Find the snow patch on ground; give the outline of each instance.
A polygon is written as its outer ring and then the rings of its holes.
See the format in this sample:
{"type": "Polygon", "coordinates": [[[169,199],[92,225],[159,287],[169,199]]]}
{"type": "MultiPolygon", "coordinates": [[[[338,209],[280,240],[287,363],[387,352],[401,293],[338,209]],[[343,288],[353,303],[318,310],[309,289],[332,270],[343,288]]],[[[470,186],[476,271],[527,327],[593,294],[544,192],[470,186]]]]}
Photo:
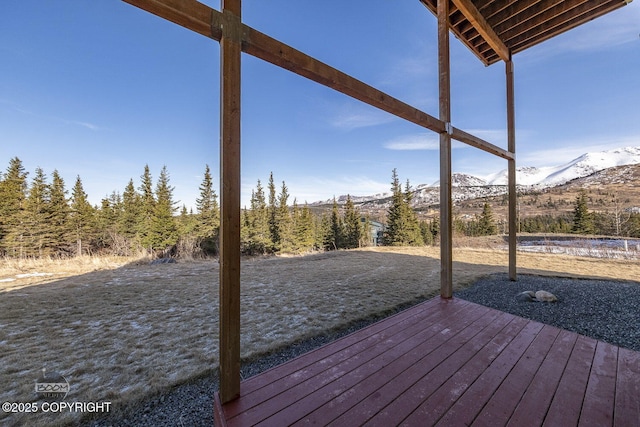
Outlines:
{"type": "Polygon", "coordinates": [[[55,274],[54,273],[34,272],[32,273],[17,274],[15,277],[19,279],[33,277],[39,277],[52,276],[55,274]]]}

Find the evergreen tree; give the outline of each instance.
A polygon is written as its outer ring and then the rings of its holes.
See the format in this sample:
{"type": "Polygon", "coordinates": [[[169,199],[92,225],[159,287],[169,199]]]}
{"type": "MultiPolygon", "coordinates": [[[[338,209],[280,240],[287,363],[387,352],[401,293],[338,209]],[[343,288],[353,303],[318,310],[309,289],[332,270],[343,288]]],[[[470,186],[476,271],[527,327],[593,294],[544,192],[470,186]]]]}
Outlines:
{"type": "Polygon", "coordinates": [[[247,245],[249,253],[254,254],[264,254],[272,250],[273,244],[271,238],[269,216],[263,188],[259,179],[256,188],[252,193],[251,204],[251,211],[247,213],[248,241],[247,245]]]}
{"type": "Polygon", "coordinates": [[[406,184],[405,191],[403,192],[400,184],[396,169],[392,170],[392,200],[391,205],[388,210],[387,221],[387,227],[384,238],[385,245],[401,246],[406,245],[422,245],[423,242],[417,217],[411,206],[412,194],[411,188],[408,180],[406,184]]]}
{"type": "Polygon", "coordinates": [[[404,197],[403,211],[404,223],[406,228],[405,235],[406,233],[405,243],[402,244],[415,246],[424,244],[418,219],[416,214],[412,207],[413,192],[408,179],[405,186],[404,197]]]}
{"type": "Polygon", "coordinates": [[[497,227],[494,219],[492,210],[490,204],[485,202],[483,206],[483,210],[479,218],[478,223],[478,235],[493,235],[497,234],[497,227]]]}
{"type": "Polygon", "coordinates": [[[182,258],[191,259],[195,257],[199,257],[203,254],[202,245],[197,233],[200,225],[199,215],[195,215],[192,210],[188,211],[186,205],[183,204],[178,218],[177,219],[177,231],[178,235],[177,250],[177,256],[182,258]]]}
{"type": "Polygon", "coordinates": [[[273,172],[271,172],[268,184],[269,197],[267,210],[268,214],[268,220],[271,244],[271,251],[276,252],[279,250],[280,238],[280,234],[279,225],[277,219],[277,200],[275,183],[273,176],[273,172]]]}
{"type": "Polygon", "coordinates": [[[19,256],[42,256],[50,254],[50,247],[52,242],[51,237],[50,208],[50,188],[47,182],[47,178],[42,169],[38,167],[35,172],[34,177],[30,186],[25,206],[25,213],[23,222],[24,226],[23,230],[17,231],[21,234],[20,241],[20,245],[19,256]]]}
{"type": "Polygon", "coordinates": [[[419,226],[420,224],[420,229],[424,244],[429,245],[433,245],[434,241],[434,237],[432,229],[432,222],[426,221],[420,221],[419,226]]]}
{"type": "Polygon", "coordinates": [[[220,223],[220,214],[219,210],[218,197],[213,187],[213,181],[209,166],[210,165],[206,165],[203,182],[200,186],[200,196],[196,201],[196,205],[199,218],[198,236],[201,240],[202,249],[207,253],[213,254],[217,253],[220,223]]]}
{"type": "Polygon", "coordinates": [[[117,193],[114,191],[110,197],[104,197],[101,201],[100,207],[96,213],[96,246],[101,249],[109,248],[112,252],[124,255],[116,248],[117,232],[116,222],[117,224],[116,207],[112,204],[117,203],[116,200],[117,193]]]}
{"type": "Polygon", "coordinates": [[[66,252],[71,239],[71,229],[68,221],[70,213],[70,209],[67,198],[67,192],[64,181],[57,170],[54,170],[52,174],[52,182],[50,187],[49,214],[49,218],[51,234],[51,242],[55,253],[61,253],[66,252]]]}
{"type": "Polygon", "coordinates": [[[392,172],[392,184],[391,188],[392,194],[392,201],[387,213],[387,228],[385,232],[384,239],[385,245],[403,245],[403,239],[402,232],[404,228],[402,213],[404,198],[401,188],[400,182],[397,174],[397,170],[394,168],[392,172]]]}
{"type": "Polygon", "coordinates": [[[27,195],[27,172],[25,172],[22,161],[16,157],[10,160],[7,170],[0,182],[0,252],[13,256],[21,256],[21,249],[24,228],[23,224],[24,216],[25,203],[27,195]]]}
{"type": "Polygon", "coordinates": [[[145,164],[144,172],[141,178],[141,186],[139,187],[140,195],[140,207],[139,216],[136,222],[137,228],[137,234],[143,247],[151,249],[156,242],[152,234],[153,223],[155,214],[155,209],[156,201],[154,196],[152,176],[151,175],[149,166],[145,164]]]}
{"type": "MultiPolygon", "coordinates": [[[[310,251],[314,249],[315,242],[314,223],[313,216],[306,201],[303,208],[296,213],[295,218],[295,238],[299,250],[304,251],[310,251]]],[[[295,205],[296,209],[297,205],[295,205]]]]}
{"type": "Polygon", "coordinates": [[[278,249],[282,252],[288,253],[293,252],[295,248],[293,224],[289,209],[288,202],[289,195],[287,186],[283,180],[282,184],[281,191],[278,197],[278,203],[276,217],[279,241],[278,244],[278,249]]]}
{"type": "Polygon", "coordinates": [[[595,228],[593,214],[588,211],[586,194],[582,190],[578,196],[577,196],[575,204],[573,222],[572,232],[580,234],[594,234],[595,228]]]}
{"type": "Polygon", "coordinates": [[[368,215],[364,218],[364,222],[362,224],[362,233],[360,246],[371,246],[369,245],[377,246],[377,236],[373,236],[372,231],[372,226],[370,217],[368,215]]]}
{"type": "Polygon", "coordinates": [[[352,200],[348,194],[345,206],[344,223],[344,247],[348,249],[360,247],[363,232],[360,219],[360,215],[358,211],[355,207],[352,200]]]}
{"type": "Polygon", "coordinates": [[[169,174],[166,166],[163,166],[156,187],[155,193],[156,197],[155,202],[155,207],[151,223],[151,230],[149,242],[152,248],[158,250],[163,250],[176,244],[178,239],[178,231],[176,222],[173,215],[176,210],[175,204],[173,200],[173,192],[174,188],[169,185],[169,174]]]}
{"type": "Polygon", "coordinates": [[[122,205],[120,218],[118,222],[118,232],[131,241],[137,236],[140,229],[140,222],[143,217],[143,204],[142,199],[138,192],[135,190],[133,179],[130,179],[122,195],[122,205]]]}
{"type": "Polygon", "coordinates": [[[325,250],[336,250],[343,247],[343,225],[339,213],[338,205],[334,196],[332,211],[325,228],[325,237],[323,243],[325,250]]]}
{"type": "Polygon", "coordinates": [[[87,199],[87,195],[84,190],[80,176],[77,176],[75,184],[72,190],[71,205],[71,210],[69,218],[69,222],[76,241],[76,255],[82,255],[83,251],[89,250],[88,243],[92,238],[96,226],[95,221],[95,211],[87,199]],[[85,246],[83,249],[83,241],[85,246]]]}

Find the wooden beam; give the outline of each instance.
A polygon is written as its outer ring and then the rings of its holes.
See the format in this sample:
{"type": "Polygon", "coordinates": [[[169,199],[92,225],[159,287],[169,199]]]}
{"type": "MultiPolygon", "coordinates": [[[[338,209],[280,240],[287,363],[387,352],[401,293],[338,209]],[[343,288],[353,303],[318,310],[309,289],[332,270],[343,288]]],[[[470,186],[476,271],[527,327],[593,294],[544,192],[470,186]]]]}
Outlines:
{"type": "Polygon", "coordinates": [[[513,65],[512,60],[506,61],[506,83],[507,105],[508,150],[514,157],[508,160],[508,196],[509,202],[508,207],[509,239],[509,278],[514,282],[517,278],[516,256],[517,246],[517,225],[518,221],[517,210],[516,164],[515,157],[516,146],[515,123],[515,95],[513,65]]]}
{"type": "Polygon", "coordinates": [[[451,171],[451,134],[452,130],[450,124],[451,119],[450,96],[450,60],[449,37],[449,0],[437,0],[438,35],[438,57],[439,79],[439,119],[446,124],[445,131],[440,133],[440,244],[441,262],[440,277],[442,298],[452,298],[453,285],[452,240],[452,194],[451,171]]]}
{"type": "Polygon", "coordinates": [[[512,153],[497,146],[489,143],[473,135],[463,131],[457,128],[453,127],[452,129],[453,133],[450,137],[466,144],[507,160],[511,160],[515,157],[512,153]]]}
{"type": "Polygon", "coordinates": [[[211,17],[211,8],[195,0],[122,0],[128,3],[162,18],[168,20],[193,31],[208,37],[213,38],[219,41],[221,37],[221,33],[212,34],[211,17]]]}
{"type": "Polygon", "coordinates": [[[436,132],[444,132],[444,123],[434,117],[415,108],[361,81],[279,41],[245,25],[243,29],[243,50],[249,54],[300,75],[401,118],[436,132]]]}
{"type": "Polygon", "coordinates": [[[498,54],[502,60],[506,61],[510,59],[510,55],[509,50],[473,3],[471,0],[452,0],[452,1],[460,11],[474,27],[493,49],[498,54]]]}
{"type": "Polygon", "coordinates": [[[241,124],[240,120],[241,104],[241,0],[222,0],[223,16],[221,51],[220,163],[221,203],[219,306],[220,304],[219,339],[220,367],[220,398],[223,404],[239,397],[240,387],[240,234],[241,178],[240,167],[241,163],[240,136],[241,124]]]}
{"type": "MultiPolygon", "coordinates": [[[[440,133],[446,131],[444,122],[401,101],[320,61],[258,31],[242,23],[242,50],[246,53],[307,78],[356,99],[425,128],[440,133]]],[[[123,0],[129,3],[211,38],[220,41],[226,17],[222,13],[194,0],[123,0]],[[205,21],[210,28],[206,32],[203,28],[205,21]]],[[[508,159],[508,152],[479,138],[453,127],[452,138],[492,154],[508,159]]]]}

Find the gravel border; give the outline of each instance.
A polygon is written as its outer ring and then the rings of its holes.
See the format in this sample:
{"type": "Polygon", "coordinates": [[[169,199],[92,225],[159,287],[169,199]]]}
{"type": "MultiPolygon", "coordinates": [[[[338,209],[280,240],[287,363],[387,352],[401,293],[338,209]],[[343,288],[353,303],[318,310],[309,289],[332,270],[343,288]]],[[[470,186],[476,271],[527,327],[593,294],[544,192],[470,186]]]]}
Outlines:
{"type": "Polygon", "coordinates": [[[453,293],[456,297],[536,321],[568,330],[635,351],[640,351],[640,282],[628,282],[519,275],[517,282],[511,282],[505,274],[496,274],[477,281],[472,287],[453,293]],[[558,298],[557,302],[551,303],[518,301],[516,297],[520,292],[546,290],[558,298]]]}
{"type": "MultiPolygon", "coordinates": [[[[454,293],[455,297],[568,330],[619,346],[640,352],[640,283],[634,282],[577,279],[524,275],[518,275],[518,282],[511,282],[506,274],[494,274],[481,279],[468,288],[454,293]],[[557,296],[559,301],[552,303],[518,301],[516,295],[527,290],[546,290],[557,296]]],[[[217,372],[177,387],[163,395],[147,399],[111,416],[86,422],[85,426],[97,427],[118,426],[171,426],[210,427],[213,422],[213,394],[219,387],[217,372]]],[[[367,318],[341,329],[332,331],[282,348],[243,364],[241,374],[245,379],[357,330],[383,318],[422,301],[417,300],[375,317],[367,318]]]]}

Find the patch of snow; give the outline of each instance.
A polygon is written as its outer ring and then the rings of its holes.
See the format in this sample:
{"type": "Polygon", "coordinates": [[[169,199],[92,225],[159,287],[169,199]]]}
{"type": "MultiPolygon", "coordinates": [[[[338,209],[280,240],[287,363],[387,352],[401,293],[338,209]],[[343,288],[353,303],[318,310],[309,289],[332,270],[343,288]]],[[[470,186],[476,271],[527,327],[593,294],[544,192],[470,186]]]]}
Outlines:
{"type": "MultiPolygon", "coordinates": [[[[521,167],[516,170],[516,181],[518,185],[548,187],[560,185],[577,178],[582,178],[605,169],[621,166],[640,163],[640,146],[638,147],[628,147],[593,153],[586,153],[574,159],[567,163],[555,166],[535,167],[521,167]]],[[[507,185],[507,169],[485,177],[488,184],[493,185],[507,185]]]]}
{"type": "Polygon", "coordinates": [[[47,273],[35,272],[33,273],[25,273],[16,275],[16,278],[20,279],[23,278],[36,277],[51,276],[55,274],[53,273],[47,273]]]}
{"type": "Polygon", "coordinates": [[[4,279],[0,279],[0,283],[8,282],[12,282],[16,280],[15,278],[6,278],[4,279]]]}
{"type": "MultiPolygon", "coordinates": [[[[519,187],[537,187],[541,189],[560,185],[578,178],[583,178],[603,170],[620,166],[640,164],[640,146],[635,147],[627,147],[594,153],[586,153],[564,164],[552,166],[536,167],[519,167],[516,171],[516,182],[519,187]]],[[[508,179],[507,168],[498,172],[482,177],[461,173],[452,173],[453,202],[480,197],[487,197],[505,194],[507,190],[508,179]]],[[[439,203],[439,180],[432,184],[420,184],[414,187],[413,205],[439,203]]],[[[373,203],[379,204],[390,197],[390,193],[382,193],[369,196],[351,197],[354,203],[358,204],[373,203]]],[[[336,200],[340,204],[346,203],[346,196],[341,196],[336,200]]],[[[314,205],[331,204],[332,200],[312,203],[314,205]]]]}

